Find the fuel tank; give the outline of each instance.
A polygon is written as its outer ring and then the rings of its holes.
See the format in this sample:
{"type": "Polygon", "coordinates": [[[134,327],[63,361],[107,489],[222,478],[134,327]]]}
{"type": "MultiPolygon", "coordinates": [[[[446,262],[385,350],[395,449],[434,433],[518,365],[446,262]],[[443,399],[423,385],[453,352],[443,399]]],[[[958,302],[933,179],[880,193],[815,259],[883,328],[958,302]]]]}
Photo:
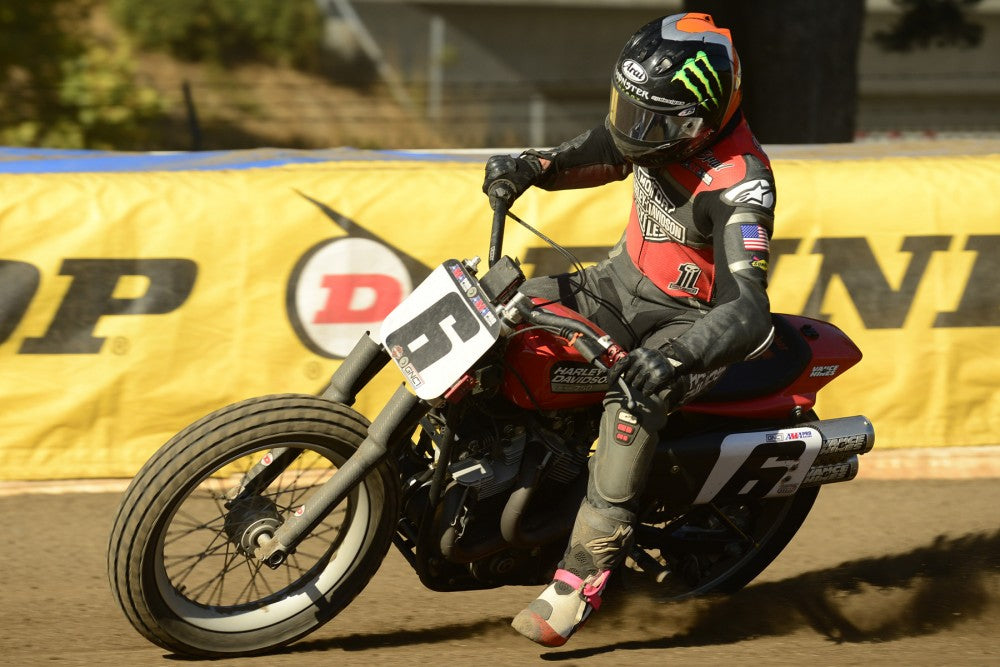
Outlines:
{"type": "MultiPolygon", "coordinates": [[[[570,409],[600,404],[608,388],[606,371],[590,364],[563,338],[543,329],[525,327],[509,339],[505,355],[507,369],[501,390],[511,402],[525,409],[546,410],[570,409]]],[[[545,309],[555,314],[572,318],[585,323],[601,334],[600,328],[574,311],[559,304],[545,304],[545,309]]]]}

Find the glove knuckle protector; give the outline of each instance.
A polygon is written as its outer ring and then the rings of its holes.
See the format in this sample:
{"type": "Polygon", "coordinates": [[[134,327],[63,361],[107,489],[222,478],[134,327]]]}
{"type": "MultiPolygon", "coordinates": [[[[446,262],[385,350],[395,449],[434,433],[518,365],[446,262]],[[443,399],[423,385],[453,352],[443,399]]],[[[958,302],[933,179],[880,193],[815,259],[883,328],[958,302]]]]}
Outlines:
{"type": "Polygon", "coordinates": [[[670,383],[677,373],[676,365],[662,350],[639,347],[633,350],[612,369],[611,381],[615,382],[619,376],[630,386],[645,394],[653,394],[670,383]]]}
{"type": "Polygon", "coordinates": [[[489,158],[486,163],[483,192],[492,198],[502,199],[510,204],[528,188],[532,185],[535,179],[542,170],[538,158],[533,156],[523,157],[514,157],[510,155],[496,155],[489,158]]]}

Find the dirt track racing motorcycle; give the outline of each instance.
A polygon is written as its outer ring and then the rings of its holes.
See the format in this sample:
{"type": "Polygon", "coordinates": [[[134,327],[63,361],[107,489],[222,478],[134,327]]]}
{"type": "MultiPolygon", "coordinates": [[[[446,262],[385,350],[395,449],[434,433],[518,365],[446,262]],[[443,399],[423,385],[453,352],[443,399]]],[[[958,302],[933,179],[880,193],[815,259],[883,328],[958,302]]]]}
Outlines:
{"type": "MultiPolygon", "coordinates": [[[[394,544],[428,589],[450,591],[549,583],[586,490],[588,457],[596,440],[609,367],[627,352],[584,317],[558,304],[540,303],[517,291],[524,278],[517,261],[500,253],[507,214],[501,207],[494,216],[487,272],[478,276],[478,259],[442,262],[385,320],[377,339],[366,333],[336,370],[322,395],[282,394],[244,400],[207,415],[173,437],[140,469],[123,497],[109,541],[108,566],[112,592],[131,624],[146,638],[169,651],[193,656],[222,657],[267,652],[307,635],[337,615],[362,591],[394,544]],[[351,407],[356,397],[391,360],[406,379],[371,421],[351,407]]],[[[621,572],[655,582],[659,600],[737,591],[757,576],[788,543],[808,515],[821,485],[854,479],[861,455],[874,446],[874,427],[863,415],[821,420],[811,410],[820,389],[860,360],[860,350],[834,325],[806,317],[775,314],[773,343],[762,357],[731,366],[708,393],[671,415],[661,437],[639,516],[635,544],[621,572]]]]}

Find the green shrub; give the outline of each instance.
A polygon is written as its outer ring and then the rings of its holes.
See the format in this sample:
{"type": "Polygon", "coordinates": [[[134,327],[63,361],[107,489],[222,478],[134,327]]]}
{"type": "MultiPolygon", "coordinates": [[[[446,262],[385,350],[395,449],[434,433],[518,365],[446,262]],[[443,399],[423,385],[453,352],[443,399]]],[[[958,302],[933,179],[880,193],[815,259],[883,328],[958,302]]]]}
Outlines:
{"type": "Polygon", "coordinates": [[[94,3],[89,0],[35,0],[5,4],[0,9],[0,144],[7,145],[70,148],[142,148],[152,144],[156,121],[161,117],[163,105],[155,91],[136,85],[130,54],[124,46],[113,48],[99,43],[87,33],[87,20],[94,3]]]}
{"type": "Polygon", "coordinates": [[[314,0],[110,0],[110,7],[113,18],[127,30],[141,47],[165,51],[183,60],[217,62],[227,64],[252,61],[291,65],[303,69],[313,69],[318,65],[323,29],[323,19],[314,0]]]}

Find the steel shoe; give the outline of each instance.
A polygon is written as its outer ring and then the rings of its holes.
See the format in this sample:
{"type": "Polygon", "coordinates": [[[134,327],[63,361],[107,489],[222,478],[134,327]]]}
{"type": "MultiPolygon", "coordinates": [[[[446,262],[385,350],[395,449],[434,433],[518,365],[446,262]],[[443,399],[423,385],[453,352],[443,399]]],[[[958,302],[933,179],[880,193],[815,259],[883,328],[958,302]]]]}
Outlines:
{"type": "Polygon", "coordinates": [[[537,643],[549,647],[561,647],[601,604],[601,596],[611,571],[606,569],[582,579],[568,570],[558,569],[555,574],[553,581],[541,594],[514,618],[511,625],[519,633],[537,643]]]}

